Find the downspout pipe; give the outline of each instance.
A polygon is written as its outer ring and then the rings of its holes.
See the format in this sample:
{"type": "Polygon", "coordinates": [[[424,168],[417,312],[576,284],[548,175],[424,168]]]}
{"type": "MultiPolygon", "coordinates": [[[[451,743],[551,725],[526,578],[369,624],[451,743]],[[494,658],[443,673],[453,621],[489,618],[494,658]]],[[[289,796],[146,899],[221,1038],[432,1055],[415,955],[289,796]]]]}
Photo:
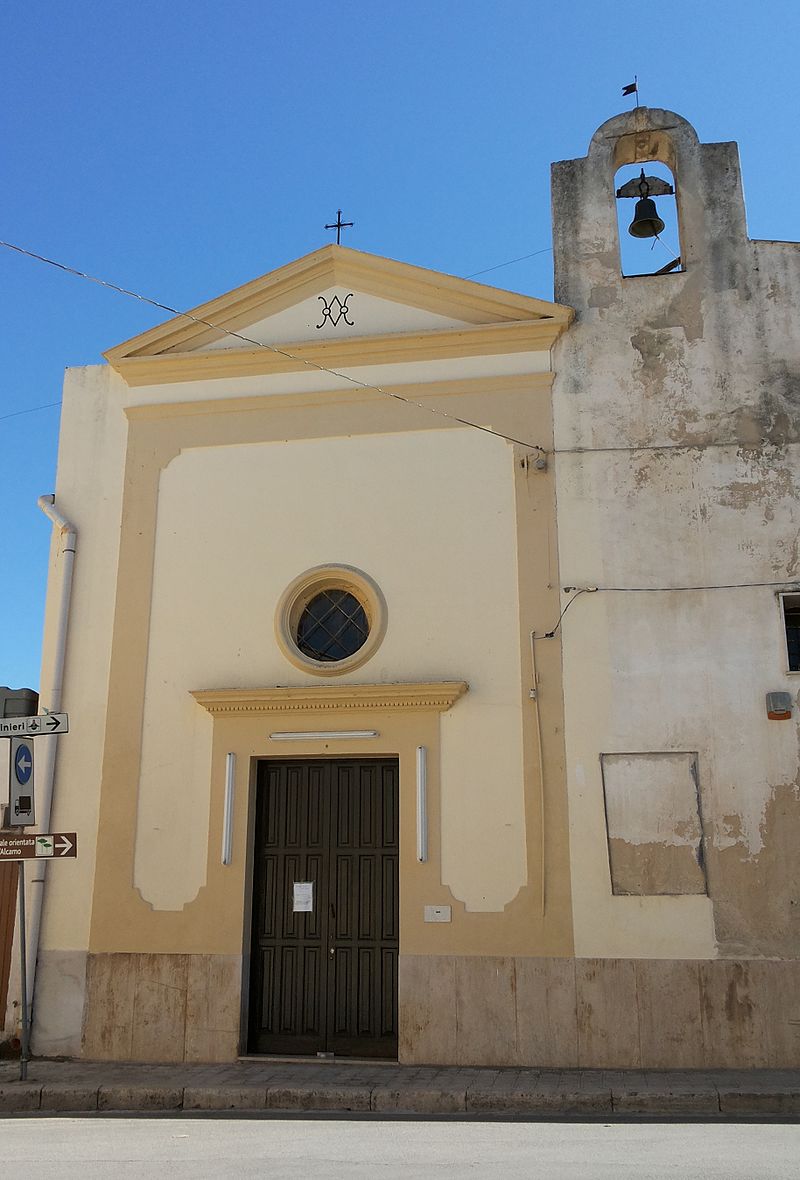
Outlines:
{"type": "MultiPolygon", "coordinates": [[[[49,671],[50,683],[43,685],[47,696],[40,696],[40,703],[50,712],[60,712],[74,563],[77,546],[77,530],[55,507],[55,495],[40,495],[37,505],[51,521],[59,536],[59,549],[57,559],[61,566],[61,577],[59,583],[54,657],[49,671]]],[[[47,861],[43,859],[28,861],[33,873],[28,879],[27,966],[29,1017],[32,1012],[47,861]]],[[[50,827],[58,735],[37,737],[37,761],[35,773],[37,830],[48,833],[50,827]],[[38,753],[42,749],[41,761],[38,753]]]]}

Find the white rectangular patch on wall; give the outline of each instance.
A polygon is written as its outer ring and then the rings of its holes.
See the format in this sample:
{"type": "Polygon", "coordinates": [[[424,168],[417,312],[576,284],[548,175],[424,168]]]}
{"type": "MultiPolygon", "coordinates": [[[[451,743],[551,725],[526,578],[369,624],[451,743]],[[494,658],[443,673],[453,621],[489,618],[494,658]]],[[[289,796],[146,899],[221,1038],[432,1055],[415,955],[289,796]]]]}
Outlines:
{"type": "Polygon", "coordinates": [[[293,882],[293,912],[313,912],[313,882],[293,882]]]}
{"type": "Polygon", "coordinates": [[[612,892],[617,895],[637,895],[641,896],[707,894],[702,823],[696,754],[689,752],[655,752],[602,754],[601,759],[612,892]]]}
{"type": "Polygon", "coordinates": [[[451,906],[447,905],[435,906],[437,905],[426,905],[424,908],[424,922],[451,922],[451,906]]]}

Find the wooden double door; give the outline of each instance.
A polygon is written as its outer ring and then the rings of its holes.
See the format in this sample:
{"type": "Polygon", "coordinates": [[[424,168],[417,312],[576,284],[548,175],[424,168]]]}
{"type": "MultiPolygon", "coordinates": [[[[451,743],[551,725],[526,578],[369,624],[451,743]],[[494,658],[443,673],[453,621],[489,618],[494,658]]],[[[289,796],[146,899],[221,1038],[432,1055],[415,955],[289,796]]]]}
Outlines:
{"type": "Polygon", "coordinates": [[[398,870],[399,778],[397,759],[261,761],[257,778],[249,1020],[249,1050],[258,1053],[303,1054],[327,1053],[369,1057],[396,1057],[397,1050],[398,870]]]}

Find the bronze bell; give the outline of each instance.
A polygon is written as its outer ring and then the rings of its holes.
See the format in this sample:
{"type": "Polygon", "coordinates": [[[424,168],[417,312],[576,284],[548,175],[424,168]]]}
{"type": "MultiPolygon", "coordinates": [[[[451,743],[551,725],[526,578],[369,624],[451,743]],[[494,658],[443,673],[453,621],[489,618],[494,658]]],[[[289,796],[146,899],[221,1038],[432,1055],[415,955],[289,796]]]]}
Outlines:
{"type": "Polygon", "coordinates": [[[633,219],[628,230],[629,234],[637,238],[646,238],[657,237],[665,227],[663,220],[659,217],[654,200],[648,196],[643,196],[637,201],[633,219]]]}

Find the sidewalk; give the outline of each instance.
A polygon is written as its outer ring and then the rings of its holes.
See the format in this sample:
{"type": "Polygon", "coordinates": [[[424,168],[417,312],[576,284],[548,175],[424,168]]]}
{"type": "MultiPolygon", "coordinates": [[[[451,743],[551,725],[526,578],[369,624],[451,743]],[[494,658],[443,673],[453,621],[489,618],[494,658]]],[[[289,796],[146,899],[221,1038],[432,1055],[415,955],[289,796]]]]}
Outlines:
{"type": "Polygon", "coordinates": [[[711,1118],[777,1115],[800,1120],[800,1070],[685,1071],[501,1069],[403,1066],[393,1063],[327,1061],[289,1062],[263,1059],[216,1065],[154,1065],[35,1060],[29,1064],[27,1082],[20,1082],[18,1061],[0,1061],[0,1115],[22,1112],[223,1111],[336,1112],[542,1116],[681,1115],[711,1118]]]}

